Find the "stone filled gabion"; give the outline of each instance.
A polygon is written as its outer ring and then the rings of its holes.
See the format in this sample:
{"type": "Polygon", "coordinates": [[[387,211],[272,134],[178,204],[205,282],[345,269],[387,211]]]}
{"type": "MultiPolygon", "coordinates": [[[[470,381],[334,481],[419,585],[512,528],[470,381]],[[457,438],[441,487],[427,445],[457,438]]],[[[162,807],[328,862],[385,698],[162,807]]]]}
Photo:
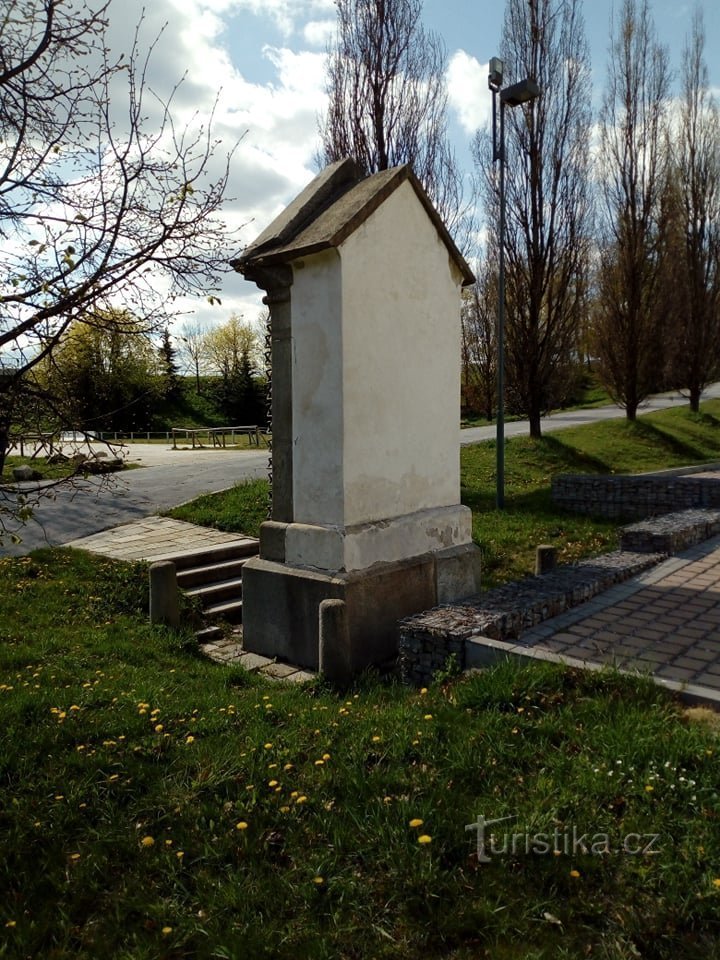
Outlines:
{"type": "Polygon", "coordinates": [[[555,505],[575,513],[618,519],[632,520],[695,508],[720,508],[720,476],[663,476],[657,475],[635,476],[564,475],[555,476],[552,481],[552,500],[555,505]]]}
{"type": "Polygon", "coordinates": [[[401,621],[399,640],[400,673],[404,683],[418,685],[430,681],[434,673],[444,669],[453,654],[460,669],[464,668],[465,640],[478,637],[517,641],[523,632],[540,623],[592,598],[599,593],[644,571],[665,559],[666,555],[661,553],[643,554],[616,551],[570,565],[560,566],[551,573],[509,583],[460,603],[441,606],[401,621]]]}

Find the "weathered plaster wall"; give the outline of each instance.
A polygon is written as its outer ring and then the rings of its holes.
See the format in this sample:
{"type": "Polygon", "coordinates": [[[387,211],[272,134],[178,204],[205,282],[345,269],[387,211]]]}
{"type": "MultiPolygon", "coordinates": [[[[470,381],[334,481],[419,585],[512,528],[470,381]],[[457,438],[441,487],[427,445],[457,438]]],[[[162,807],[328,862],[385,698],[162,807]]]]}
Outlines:
{"type": "Polygon", "coordinates": [[[341,245],[344,367],[344,482],[346,502],[345,523],[351,525],[405,515],[415,511],[459,503],[460,275],[449,259],[448,252],[409,182],[405,182],[341,245]]]}
{"type": "Polygon", "coordinates": [[[341,263],[337,251],[329,250],[293,264],[292,310],[293,388],[293,494],[295,523],[344,525],[343,455],[343,411],[341,297],[341,263]]]}

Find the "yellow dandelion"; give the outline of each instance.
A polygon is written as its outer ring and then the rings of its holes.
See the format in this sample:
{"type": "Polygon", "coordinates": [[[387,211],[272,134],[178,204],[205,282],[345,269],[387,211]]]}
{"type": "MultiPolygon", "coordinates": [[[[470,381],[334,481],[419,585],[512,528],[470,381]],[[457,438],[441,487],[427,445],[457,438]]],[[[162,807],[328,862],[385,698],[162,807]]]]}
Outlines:
{"type": "Polygon", "coordinates": [[[296,798],[296,804],[300,805],[306,803],[308,799],[306,795],[302,795],[296,798]]]}
{"type": "Polygon", "coordinates": [[[720,888],[720,878],[717,878],[713,880],[713,886],[717,888],[720,888]]]}
{"type": "Polygon", "coordinates": [[[428,721],[433,719],[433,715],[429,713],[429,714],[424,715],[424,720],[428,721]]]}
{"type": "Polygon", "coordinates": [[[268,782],[268,786],[272,788],[276,787],[278,785],[278,781],[274,779],[268,782]]]}
{"type": "Polygon", "coordinates": [[[157,734],[163,732],[164,728],[163,724],[159,724],[155,725],[154,730],[157,734]]]}
{"type": "Polygon", "coordinates": [[[172,846],[173,842],[173,840],[171,839],[166,839],[165,841],[165,845],[168,846],[172,846]]]}
{"type": "Polygon", "coordinates": [[[71,705],[69,709],[70,711],[75,712],[79,711],[80,709],[81,708],[77,705],[71,705]]]}
{"type": "Polygon", "coordinates": [[[431,836],[425,834],[418,837],[418,843],[423,845],[430,844],[432,840],[431,836]]]}
{"type": "Polygon", "coordinates": [[[426,695],[428,692],[428,688],[424,687],[420,689],[420,695],[426,695]]]}
{"type": "Polygon", "coordinates": [[[417,828],[423,825],[423,819],[415,818],[409,821],[409,826],[412,828],[417,828]]]}
{"type": "Polygon", "coordinates": [[[181,861],[183,859],[184,855],[184,851],[180,850],[175,853],[177,859],[181,861]]]}
{"type": "Polygon", "coordinates": [[[653,792],[654,790],[654,786],[648,784],[648,785],[645,786],[645,791],[648,792],[653,792]]]}
{"type": "Polygon", "coordinates": [[[569,872],[570,876],[575,879],[579,878],[581,875],[579,871],[575,869],[574,869],[569,872]]]}
{"type": "Polygon", "coordinates": [[[273,746],[274,745],[270,742],[268,742],[264,744],[264,749],[268,750],[272,748],[273,746]]]}
{"type": "Polygon", "coordinates": [[[319,885],[323,885],[325,881],[323,877],[319,875],[318,875],[313,878],[313,883],[314,883],[319,886],[319,885]]]}
{"type": "Polygon", "coordinates": [[[240,831],[244,831],[244,830],[248,829],[248,823],[244,821],[239,821],[236,825],[236,829],[240,831]]]}
{"type": "Polygon", "coordinates": [[[17,923],[15,920],[8,920],[5,924],[6,929],[7,928],[12,928],[16,927],[17,923]]]}
{"type": "Polygon", "coordinates": [[[292,770],[295,766],[291,763],[286,763],[283,768],[283,770],[287,772],[288,771],[292,770]]]}
{"type": "Polygon", "coordinates": [[[320,759],[319,759],[313,762],[315,766],[320,766],[324,765],[324,760],[320,759]]]}
{"type": "Polygon", "coordinates": [[[375,743],[377,743],[381,741],[381,737],[377,735],[374,735],[372,738],[372,742],[375,743]]]}
{"type": "Polygon", "coordinates": [[[74,853],[70,855],[70,860],[75,861],[76,861],[82,858],[80,853],[74,853]]]}
{"type": "Polygon", "coordinates": [[[166,926],[162,928],[162,936],[166,936],[173,932],[172,931],[173,928],[169,926],[166,926]]]}
{"type": "Polygon", "coordinates": [[[142,838],[141,843],[142,846],[148,848],[154,846],[155,842],[154,838],[151,836],[146,836],[142,838]]]}
{"type": "Polygon", "coordinates": [[[286,805],[279,807],[281,813],[285,814],[289,813],[290,809],[290,807],[286,805]]]}
{"type": "Polygon", "coordinates": [[[331,759],[331,755],[329,753],[325,753],[322,757],[323,761],[327,761],[331,759]]]}
{"type": "Polygon", "coordinates": [[[185,740],[186,744],[191,744],[195,741],[195,737],[191,735],[188,735],[185,740]]]}

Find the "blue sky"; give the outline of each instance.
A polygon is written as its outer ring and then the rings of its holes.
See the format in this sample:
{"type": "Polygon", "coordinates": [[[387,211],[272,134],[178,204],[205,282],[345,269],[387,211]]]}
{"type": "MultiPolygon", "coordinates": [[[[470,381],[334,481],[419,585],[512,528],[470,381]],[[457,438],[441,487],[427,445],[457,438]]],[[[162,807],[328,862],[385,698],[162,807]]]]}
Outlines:
{"type": "MultiPolygon", "coordinates": [[[[317,117],[324,107],[323,66],[326,45],[334,24],[333,0],[155,0],[146,10],[142,36],[148,42],[165,22],[167,26],[153,56],[150,78],[153,88],[165,94],[186,70],[187,79],[177,100],[180,119],[209,111],[218,90],[222,90],[215,131],[228,142],[244,134],[234,162],[228,210],[232,223],[243,224],[242,243],[248,244],[315,174],[314,155],[317,148],[317,117]]],[[[461,162],[469,166],[468,144],[475,128],[488,122],[491,98],[487,88],[487,62],[498,50],[504,3],[481,0],[424,0],[424,23],[444,38],[449,58],[450,131],[461,162]]],[[[585,0],[584,11],[591,51],[595,99],[598,104],[606,77],[612,0],[585,0]]],[[[681,0],[653,0],[652,5],[659,38],[669,46],[674,70],[679,71],[683,44],[690,25],[694,3],[681,0]]],[[[260,292],[237,276],[227,276],[221,308],[210,309],[202,302],[184,304],[203,324],[224,319],[232,310],[252,320],[260,310],[260,292]]],[[[114,0],[109,11],[114,49],[127,49],[145,0],[114,0]]],[[[708,40],[706,50],[711,85],[720,90],[720,3],[716,0],[702,0],[708,40]]]]}

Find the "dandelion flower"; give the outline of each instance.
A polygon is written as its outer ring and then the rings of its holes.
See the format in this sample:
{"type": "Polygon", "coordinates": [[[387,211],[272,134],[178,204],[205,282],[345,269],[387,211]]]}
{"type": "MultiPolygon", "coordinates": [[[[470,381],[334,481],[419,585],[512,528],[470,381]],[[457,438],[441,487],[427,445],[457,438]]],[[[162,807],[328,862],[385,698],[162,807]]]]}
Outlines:
{"type": "Polygon", "coordinates": [[[327,761],[331,759],[331,755],[329,753],[325,753],[322,757],[323,761],[327,761]]]}
{"type": "Polygon", "coordinates": [[[423,845],[430,844],[432,839],[431,836],[425,834],[418,837],[418,843],[423,845]]]}
{"type": "Polygon", "coordinates": [[[423,820],[418,818],[413,819],[409,821],[409,826],[412,828],[417,828],[423,825],[423,820]]]}
{"type": "Polygon", "coordinates": [[[278,786],[278,781],[274,779],[273,779],[268,782],[268,786],[272,788],[278,786]]]}
{"type": "Polygon", "coordinates": [[[291,763],[286,763],[283,768],[284,771],[289,771],[293,769],[293,764],[291,763]]]}
{"type": "Polygon", "coordinates": [[[717,878],[713,880],[713,886],[717,888],[720,888],[720,878],[717,878]]]}
{"type": "Polygon", "coordinates": [[[324,765],[324,760],[320,759],[319,759],[313,762],[315,766],[320,766],[324,765]]]}
{"type": "Polygon", "coordinates": [[[76,861],[80,859],[82,854],[78,853],[74,853],[72,854],[71,854],[70,858],[72,861],[76,861]]]}
{"type": "Polygon", "coordinates": [[[575,879],[579,878],[581,875],[579,871],[575,869],[574,869],[569,872],[570,876],[575,879]]]}
{"type": "Polygon", "coordinates": [[[424,687],[420,689],[420,695],[426,695],[428,692],[428,688],[424,687]]]}
{"type": "Polygon", "coordinates": [[[318,875],[313,878],[313,883],[314,883],[319,886],[319,885],[323,885],[325,881],[323,877],[319,875],[318,875]]]}
{"type": "Polygon", "coordinates": [[[166,927],[163,927],[161,933],[165,936],[169,935],[172,931],[173,928],[169,926],[164,926],[166,927]]]}
{"type": "Polygon", "coordinates": [[[245,831],[248,827],[248,823],[244,821],[239,821],[236,825],[236,829],[240,831],[245,831]]]}
{"type": "Polygon", "coordinates": [[[648,792],[652,792],[654,791],[654,787],[653,786],[648,784],[648,785],[645,786],[645,791],[648,792]]]}
{"type": "Polygon", "coordinates": [[[185,740],[186,744],[191,744],[195,741],[195,737],[191,735],[188,735],[185,740]]]}
{"type": "Polygon", "coordinates": [[[17,923],[15,920],[8,920],[5,924],[6,929],[7,928],[12,928],[16,927],[17,923]]]}
{"type": "Polygon", "coordinates": [[[286,805],[279,807],[281,813],[285,814],[289,813],[290,809],[290,807],[286,805]]]}
{"type": "Polygon", "coordinates": [[[425,716],[424,714],[424,718],[427,722],[427,720],[431,720],[433,719],[433,715],[431,714],[426,714],[425,716]]]}
{"type": "Polygon", "coordinates": [[[142,838],[141,843],[142,846],[148,848],[154,846],[155,842],[154,838],[151,836],[146,836],[142,838]]]}
{"type": "Polygon", "coordinates": [[[296,804],[300,805],[306,803],[308,799],[306,795],[302,795],[296,798],[296,804]]]}
{"type": "Polygon", "coordinates": [[[373,743],[377,743],[381,741],[381,737],[377,735],[376,735],[372,737],[372,741],[373,743]]]}
{"type": "Polygon", "coordinates": [[[264,744],[264,749],[268,750],[272,748],[273,746],[274,745],[270,742],[268,742],[264,744]]]}
{"type": "Polygon", "coordinates": [[[155,732],[157,733],[161,733],[164,729],[164,728],[163,724],[157,724],[154,728],[155,732]]]}
{"type": "Polygon", "coordinates": [[[184,851],[180,850],[175,853],[177,859],[181,861],[183,859],[184,855],[184,851]]]}

